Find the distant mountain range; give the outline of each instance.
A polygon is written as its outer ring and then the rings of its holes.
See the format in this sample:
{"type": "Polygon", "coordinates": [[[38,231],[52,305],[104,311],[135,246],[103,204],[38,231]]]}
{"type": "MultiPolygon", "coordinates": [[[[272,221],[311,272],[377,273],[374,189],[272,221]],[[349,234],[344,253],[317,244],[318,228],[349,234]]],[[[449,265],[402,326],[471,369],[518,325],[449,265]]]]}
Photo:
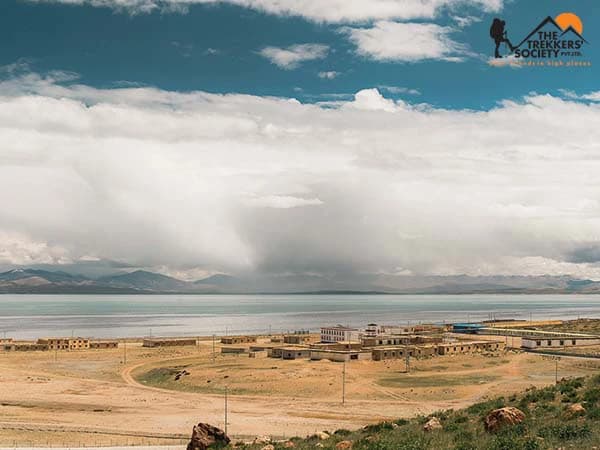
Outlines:
{"type": "Polygon", "coordinates": [[[337,276],[329,277],[314,275],[286,275],[234,276],[219,274],[195,281],[185,281],[164,275],[142,270],[126,271],[95,277],[65,271],[33,268],[17,268],[0,273],[0,293],[113,294],[165,294],[169,293],[190,294],[291,293],[347,294],[369,293],[374,294],[486,294],[500,293],[527,294],[540,293],[561,294],[572,293],[585,294],[600,293],[600,282],[563,276],[417,276],[364,274],[351,276],[347,278],[337,276]]]}

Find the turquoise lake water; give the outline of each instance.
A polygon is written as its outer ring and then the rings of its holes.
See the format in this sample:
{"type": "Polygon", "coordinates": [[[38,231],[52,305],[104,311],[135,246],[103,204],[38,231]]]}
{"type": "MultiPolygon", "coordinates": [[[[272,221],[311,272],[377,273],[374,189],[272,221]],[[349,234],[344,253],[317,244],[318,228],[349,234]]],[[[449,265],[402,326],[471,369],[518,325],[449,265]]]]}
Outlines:
{"type": "Polygon", "coordinates": [[[537,319],[591,317],[600,318],[600,295],[0,295],[0,333],[13,338],[35,338],[45,336],[74,335],[94,337],[116,337],[171,336],[274,332],[303,329],[317,330],[322,325],[342,324],[362,327],[370,322],[385,324],[429,322],[460,322],[496,318],[537,319]]]}

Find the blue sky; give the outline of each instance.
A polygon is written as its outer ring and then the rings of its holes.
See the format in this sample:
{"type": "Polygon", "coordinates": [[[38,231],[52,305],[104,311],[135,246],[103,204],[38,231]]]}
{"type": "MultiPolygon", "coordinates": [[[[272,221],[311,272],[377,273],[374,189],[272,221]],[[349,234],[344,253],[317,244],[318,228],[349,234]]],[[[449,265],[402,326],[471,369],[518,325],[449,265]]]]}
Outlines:
{"type": "Polygon", "coordinates": [[[353,94],[364,87],[393,86],[419,91],[421,95],[416,96],[402,92],[388,92],[389,96],[446,108],[487,109],[500,100],[520,98],[531,91],[555,93],[560,89],[592,91],[599,74],[595,67],[584,70],[512,70],[490,67],[484,57],[492,55],[493,43],[488,35],[489,24],[496,15],[506,20],[510,38],[519,41],[544,17],[568,10],[577,13],[584,21],[584,35],[590,44],[586,50],[587,59],[595,61],[600,50],[599,12],[593,1],[507,1],[500,11],[489,11],[473,5],[439,8],[434,18],[414,18],[412,23],[432,23],[453,29],[448,36],[458,43],[466,45],[472,54],[459,63],[430,59],[414,62],[398,60],[380,61],[357,53],[356,46],[342,30],[346,27],[369,27],[373,21],[327,23],[288,15],[277,15],[228,4],[190,5],[186,12],[165,12],[158,8],[149,13],[104,7],[18,0],[4,0],[0,8],[0,66],[26,59],[39,72],[54,70],[72,71],[80,75],[80,82],[97,87],[110,87],[125,81],[180,91],[201,90],[222,93],[230,92],[295,97],[305,102],[324,100],[323,94],[353,94]],[[304,42],[329,46],[326,57],[303,62],[294,70],[283,70],[258,53],[268,46],[283,48],[304,42]],[[472,17],[473,23],[460,27],[455,17],[472,17]],[[317,75],[321,72],[338,72],[335,79],[323,79],[317,75]]]}
{"type": "Polygon", "coordinates": [[[600,49],[599,10],[593,1],[417,0],[1,0],[0,5],[0,219],[0,267],[37,264],[64,265],[107,260],[193,280],[213,273],[322,276],[322,286],[342,288],[362,274],[385,278],[409,275],[560,275],[600,279],[600,91],[597,65],[600,49]],[[593,64],[587,68],[515,67],[515,58],[494,59],[489,27],[494,16],[506,20],[509,38],[516,44],[546,17],[568,10],[581,16],[586,41],[581,59],[593,64]]]}

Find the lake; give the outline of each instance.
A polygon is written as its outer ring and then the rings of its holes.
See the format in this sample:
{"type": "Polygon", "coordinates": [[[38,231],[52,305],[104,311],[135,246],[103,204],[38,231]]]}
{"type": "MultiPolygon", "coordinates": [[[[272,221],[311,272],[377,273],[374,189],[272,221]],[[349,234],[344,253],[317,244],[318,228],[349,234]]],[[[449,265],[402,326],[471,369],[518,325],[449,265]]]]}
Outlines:
{"type": "Polygon", "coordinates": [[[0,333],[19,339],[28,339],[46,336],[68,336],[73,335],[99,338],[120,337],[171,336],[252,333],[278,332],[305,329],[316,331],[320,326],[340,324],[364,327],[369,322],[384,324],[431,322],[443,323],[494,318],[501,319],[530,319],[538,320],[555,318],[600,317],[600,295],[13,295],[0,295],[0,333]]]}

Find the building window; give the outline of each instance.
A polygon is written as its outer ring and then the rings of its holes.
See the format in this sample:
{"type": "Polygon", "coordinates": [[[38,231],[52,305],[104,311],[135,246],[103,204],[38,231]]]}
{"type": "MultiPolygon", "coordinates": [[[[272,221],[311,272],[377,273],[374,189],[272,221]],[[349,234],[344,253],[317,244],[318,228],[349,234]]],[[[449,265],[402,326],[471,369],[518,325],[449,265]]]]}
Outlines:
{"type": "Polygon", "coordinates": [[[571,343],[572,341],[572,345],[576,345],[576,340],[572,340],[571,343]]]}

